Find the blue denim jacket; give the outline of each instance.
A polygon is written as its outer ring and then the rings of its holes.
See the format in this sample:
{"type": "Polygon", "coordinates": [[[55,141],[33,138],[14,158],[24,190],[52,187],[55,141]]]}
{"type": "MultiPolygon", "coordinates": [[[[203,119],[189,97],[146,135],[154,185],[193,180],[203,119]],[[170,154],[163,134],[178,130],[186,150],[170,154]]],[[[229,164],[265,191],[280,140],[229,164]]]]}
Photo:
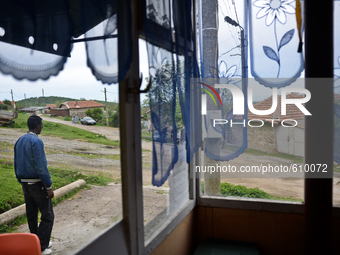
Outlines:
{"type": "Polygon", "coordinates": [[[15,144],[14,149],[14,163],[15,173],[19,183],[26,182],[34,182],[41,181],[47,189],[51,189],[52,181],[48,170],[46,156],[44,150],[44,145],[41,139],[37,135],[32,132],[28,132],[28,133],[19,138],[15,144]]]}

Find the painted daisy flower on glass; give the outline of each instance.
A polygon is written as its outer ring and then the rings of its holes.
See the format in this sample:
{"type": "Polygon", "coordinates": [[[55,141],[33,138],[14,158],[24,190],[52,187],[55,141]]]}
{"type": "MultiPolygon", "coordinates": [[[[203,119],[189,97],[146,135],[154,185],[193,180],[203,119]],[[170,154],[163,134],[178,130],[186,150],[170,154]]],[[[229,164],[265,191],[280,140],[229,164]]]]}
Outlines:
{"type": "Polygon", "coordinates": [[[261,8],[257,13],[257,17],[258,19],[262,18],[266,16],[266,25],[269,26],[272,24],[275,19],[277,19],[280,23],[285,24],[287,19],[286,17],[286,13],[293,14],[295,13],[295,8],[290,4],[295,2],[295,0],[260,0],[253,2],[254,6],[261,8]]]}
{"type": "Polygon", "coordinates": [[[258,0],[253,3],[254,6],[261,8],[257,13],[257,19],[260,19],[266,16],[266,25],[269,26],[273,23],[274,31],[273,30],[276,44],[274,48],[269,46],[263,46],[264,53],[268,58],[277,62],[278,66],[277,78],[279,78],[281,67],[280,51],[282,47],[288,44],[293,38],[295,29],[291,29],[284,34],[280,40],[279,40],[277,32],[277,24],[276,20],[278,20],[281,24],[285,24],[287,20],[286,13],[291,14],[295,13],[295,8],[290,4],[296,0],[258,0]]]}

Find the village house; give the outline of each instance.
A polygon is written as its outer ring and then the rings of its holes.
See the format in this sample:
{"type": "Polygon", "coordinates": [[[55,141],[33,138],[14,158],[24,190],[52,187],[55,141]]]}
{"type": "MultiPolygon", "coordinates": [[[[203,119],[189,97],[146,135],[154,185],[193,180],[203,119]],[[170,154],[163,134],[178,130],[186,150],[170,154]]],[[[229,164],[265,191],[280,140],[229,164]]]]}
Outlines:
{"type": "Polygon", "coordinates": [[[29,107],[28,107],[20,109],[21,112],[25,112],[29,114],[30,115],[31,115],[48,114],[49,112],[49,111],[48,107],[33,106],[29,107]]]}
{"type": "Polygon", "coordinates": [[[105,105],[99,103],[91,100],[87,100],[89,101],[70,101],[62,103],[59,107],[60,108],[50,108],[52,109],[50,111],[51,115],[62,116],[68,116],[73,117],[77,116],[80,118],[82,118],[86,116],[85,112],[89,109],[94,108],[101,108],[104,112],[104,109],[105,105]]]}
{"type": "MultiPolygon", "coordinates": [[[[297,106],[293,104],[287,104],[286,115],[281,115],[281,95],[278,95],[277,106],[276,110],[272,114],[266,115],[256,115],[248,110],[248,120],[261,120],[265,123],[261,128],[248,126],[248,148],[260,150],[270,153],[281,152],[298,156],[304,156],[304,128],[305,124],[304,119],[305,116],[297,106]],[[286,121],[282,124],[286,125],[284,127],[281,123],[285,120],[294,120],[297,122],[291,121],[286,121]]],[[[258,110],[267,110],[271,108],[272,104],[272,95],[262,101],[255,103],[254,108],[258,110]]],[[[287,99],[292,99],[305,98],[304,94],[294,93],[285,95],[287,99]]],[[[260,122],[256,123],[253,121],[252,125],[256,126],[261,124],[260,122]]]]}

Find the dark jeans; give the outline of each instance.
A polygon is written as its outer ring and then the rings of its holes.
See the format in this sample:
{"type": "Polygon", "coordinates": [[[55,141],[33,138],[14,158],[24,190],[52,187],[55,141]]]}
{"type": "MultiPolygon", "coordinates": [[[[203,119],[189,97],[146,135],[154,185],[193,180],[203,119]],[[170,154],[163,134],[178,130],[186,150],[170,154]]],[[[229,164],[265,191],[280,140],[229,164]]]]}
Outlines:
{"type": "Polygon", "coordinates": [[[52,200],[46,198],[48,194],[42,182],[38,182],[30,185],[26,183],[22,183],[26,206],[26,211],[28,223],[29,228],[31,233],[36,234],[40,240],[41,246],[42,251],[48,247],[54,221],[54,215],[52,203],[52,200]],[[41,213],[41,221],[38,227],[38,208],[41,213]]]}

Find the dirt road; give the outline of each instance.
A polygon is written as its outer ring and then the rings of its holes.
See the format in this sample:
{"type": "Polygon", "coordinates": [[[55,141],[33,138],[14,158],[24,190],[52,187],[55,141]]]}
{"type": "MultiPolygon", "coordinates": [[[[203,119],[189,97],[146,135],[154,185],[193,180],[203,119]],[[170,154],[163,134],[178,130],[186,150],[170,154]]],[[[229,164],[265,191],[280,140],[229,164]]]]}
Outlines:
{"type": "MultiPolygon", "coordinates": [[[[70,126],[71,126],[85,130],[103,135],[105,135],[107,139],[112,140],[120,140],[119,128],[108,127],[95,125],[84,125],[76,123],[72,123],[71,121],[64,121],[56,118],[48,117],[42,117],[43,120],[56,123],[64,124],[70,126]]],[[[152,151],[152,143],[143,141],[142,143],[142,147],[143,149],[152,151]]]]}

